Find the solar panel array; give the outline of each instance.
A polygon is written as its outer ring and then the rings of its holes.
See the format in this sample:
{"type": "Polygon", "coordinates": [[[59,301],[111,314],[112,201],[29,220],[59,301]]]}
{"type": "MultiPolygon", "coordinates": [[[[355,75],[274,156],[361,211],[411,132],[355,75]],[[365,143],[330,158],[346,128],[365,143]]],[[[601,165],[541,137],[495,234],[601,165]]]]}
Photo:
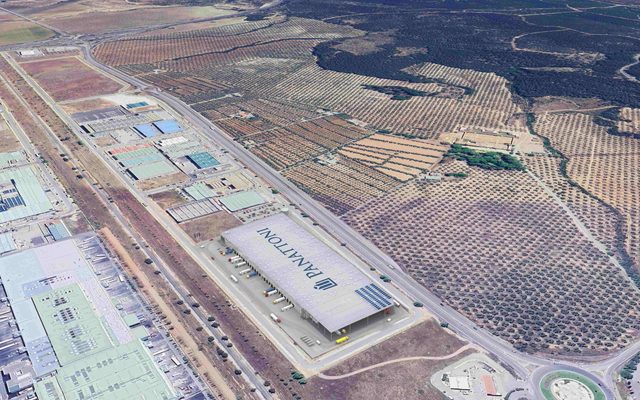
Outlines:
{"type": "Polygon", "coordinates": [[[391,296],[387,292],[380,288],[376,284],[372,283],[354,291],[377,310],[381,310],[387,308],[392,305],[391,300],[391,296]]]}

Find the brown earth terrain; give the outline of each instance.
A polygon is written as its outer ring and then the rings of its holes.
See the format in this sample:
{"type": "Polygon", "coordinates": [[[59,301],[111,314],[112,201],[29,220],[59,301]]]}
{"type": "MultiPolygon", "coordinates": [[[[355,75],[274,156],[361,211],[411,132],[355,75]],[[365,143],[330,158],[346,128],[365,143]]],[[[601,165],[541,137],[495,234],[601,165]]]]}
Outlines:
{"type": "Polygon", "coordinates": [[[163,209],[170,208],[182,204],[187,203],[187,199],[175,190],[169,190],[160,192],[153,194],[149,196],[163,209]]]}
{"type": "Polygon", "coordinates": [[[96,96],[116,93],[124,87],[121,84],[94,70],[79,59],[75,57],[57,58],[49,60],[41,60],[21,63],[21,67],[26,71],[57,101],[75,100],[92,96],[96,96]]]}
{"type": "Polygon", "coordinates": [[[416,399],[435,399],[441,396],[440,392],[429,383],[432,374],[444,366],[476,351],[467,347],[464,342],[451,334],[444,333],[438,324],[432,319],[418,325],[375,347],[366,350],[333,368],[323,372],[319,377],[311,379],[307,385],[324,394],[326,399],[356,399],[387,398],[416,399]]]}
{"type": "Polygon", "coordinates": [[[241,225],[241,221],[231,214],[225,211],[221,211],[216,213],[189,221],[180,224],[180,227],[196,242],[215,239],[224,231],[235,227],[241,225]]]}

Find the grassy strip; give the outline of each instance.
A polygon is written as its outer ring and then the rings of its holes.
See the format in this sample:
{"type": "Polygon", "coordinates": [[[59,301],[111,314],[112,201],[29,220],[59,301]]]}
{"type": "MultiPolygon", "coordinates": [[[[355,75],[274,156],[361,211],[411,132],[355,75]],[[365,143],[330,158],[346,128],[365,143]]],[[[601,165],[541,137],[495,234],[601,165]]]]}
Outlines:
{"type": "Polygon", "coordinates": [[[559,379],[563,379],[574,380],[583,384],[593,393],[595,400],[606,400],[604,393],[592,380],[580,374],[569,371],[556,371],[558,372],[553,372],[545,376],[541,381],[540,386],[542,393],[546,400],[558,400],[552,393],[550,387],[552,382],[559,379]]]}

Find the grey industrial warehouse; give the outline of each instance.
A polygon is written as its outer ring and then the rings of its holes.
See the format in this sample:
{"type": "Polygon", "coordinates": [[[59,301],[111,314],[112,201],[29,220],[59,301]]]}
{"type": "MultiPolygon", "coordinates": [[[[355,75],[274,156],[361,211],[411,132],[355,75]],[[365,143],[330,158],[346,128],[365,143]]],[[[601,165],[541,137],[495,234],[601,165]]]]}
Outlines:
{"type": "Polygon", "coordinates": [[[302,316],[321,326],[330,334],[381,313],[389,312],[395,302],[390,295],[375,283],[357,267],[318,238],[310,233],[285,214],[281,213],[234,228],[221,234],[225,244],[234,250],[253,269],[274,288],[290,301],[302,316]]]}

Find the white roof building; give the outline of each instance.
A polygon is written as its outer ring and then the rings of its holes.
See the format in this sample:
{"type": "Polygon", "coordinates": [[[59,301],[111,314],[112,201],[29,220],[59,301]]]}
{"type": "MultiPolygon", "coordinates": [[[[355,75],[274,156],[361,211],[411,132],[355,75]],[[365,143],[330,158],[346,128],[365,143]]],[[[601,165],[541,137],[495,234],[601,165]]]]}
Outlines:
{"type": "Polygon", "coordinates": [[[374,282],[357,267],[284,214],[277,214],[224,232],[222,236],[230,246],[286,297],[329,331],[334,332],[393,306],[391,296],[374,282]]]}

